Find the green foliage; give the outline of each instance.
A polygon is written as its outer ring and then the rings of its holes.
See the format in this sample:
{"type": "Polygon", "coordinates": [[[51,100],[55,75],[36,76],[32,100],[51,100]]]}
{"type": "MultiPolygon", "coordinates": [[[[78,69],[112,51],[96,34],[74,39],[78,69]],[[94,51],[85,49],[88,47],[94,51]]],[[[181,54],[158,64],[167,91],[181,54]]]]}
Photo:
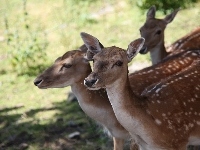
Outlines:
{"type": "Polygon", "coordinates": [[[5,14],[4,20],[6,31],[6,38],[8,50],[9,60],[10,65],[11,63],[12,69],[12,70],[16,72],[19,75],[27,74],[30,75],[34,75],[39,73],[43,69],[44,69],[43,65],[42,65],[46,59],[46,55],[45,51],[47,47],[48,43],[46,39],[46,34],[43,32],[38,28],[35,28],[37,29],[31,27],[30,20],[28,16],[29,15],[26,9],[26,0],[24,0],[23,9],[24,7],[21,17],[23,18],[18,18],[18,19],[15,24],[13,24],[9,23],[9,19],[5,14]]]}
{"type": "Polygon", "coordinates": [[[168,10],[176,9],[181,8],[186,8],[190,6],[194,3],[198,1],[199,0],[158,0],[160,1],[156,0],[137,0],[137,5],[142,9],[148,9],[153,5],[155,5],[157,9],[162,11],[166,14],[168,10]]]}

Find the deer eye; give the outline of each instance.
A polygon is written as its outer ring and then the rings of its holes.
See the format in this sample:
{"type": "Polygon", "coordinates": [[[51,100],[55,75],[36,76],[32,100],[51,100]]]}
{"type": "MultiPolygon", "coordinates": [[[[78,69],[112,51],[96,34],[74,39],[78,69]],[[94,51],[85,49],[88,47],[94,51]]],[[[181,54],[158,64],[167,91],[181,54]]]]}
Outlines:
{"type": "Polygon", "coordinates": [[[157,35],[161,34],[161,30],[159,30],[155,32],[157,33],[155,34],[159,34],[157,35]]]}
{"type": "Polygon", "coordinates": [[[122,66],[123,62],[118,60],[114,65],[121,66],[122,66]]]}
{"type": "Polygon", "coordinates": [[[72,65],[70,64],[63,64],[63,66],[61,67],[68,68],[72,67],[72,65]]]}

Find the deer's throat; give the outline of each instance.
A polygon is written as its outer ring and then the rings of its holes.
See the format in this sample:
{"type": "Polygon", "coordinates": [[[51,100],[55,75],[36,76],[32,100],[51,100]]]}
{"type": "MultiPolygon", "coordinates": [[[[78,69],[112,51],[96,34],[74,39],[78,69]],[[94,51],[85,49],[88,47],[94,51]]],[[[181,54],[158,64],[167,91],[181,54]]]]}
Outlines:
{"type": "Polygon", "coordinates": [[[130,85],[128,76],[125,78],[121,78],[117,81],[111,86],[106,88],[107,94],[112,105],[114,111],[119,112],[120,112],[119,109],[123,109],[120,111],[129,111],[131,106],[132,111],[134,111],[139,108],[141,104],[140,101],[137,96],[133,93],[130,85]]]}
{"type": "Polygon", "coordinates": [[[164,43],[162,43],[160,44],[154,48],[155,49],[150,50],[150,55],[152,62],[152,64],[157,64],[159,62],[168,55],[168,54],[164,45],[164,43]]]}

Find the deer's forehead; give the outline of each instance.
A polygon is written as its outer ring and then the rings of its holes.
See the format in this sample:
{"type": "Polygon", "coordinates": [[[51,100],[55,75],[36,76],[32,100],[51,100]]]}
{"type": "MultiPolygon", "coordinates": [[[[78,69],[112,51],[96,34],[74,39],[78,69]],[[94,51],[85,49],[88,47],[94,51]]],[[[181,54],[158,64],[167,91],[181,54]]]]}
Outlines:
{"type": "Polygon", "coordinates": [[[150,29],[148,30],[152,29],[163,28],[165,27],[165,22],[163,20],[159,19],[150,19],[148,20],[147,20],[143,26],[142,25],[141,29],[145,29],[147,30],[150,29]]]}
{"type": "Polygon", "coordinates": [[[73,51],[69,51],[64,54],[61,58],[61,60],[69,59],[71,58],[74,59],[72,58],[76,59],[74,58],[83,56],[83,52],[82,52],[78,50],[71,50],[73,51]]]}
{"type": "Polygon", "coordinates": [[[114,46],[112,47],[111,47],[104,49],[93,58],[95,58],[101,60],[111,60],[118,59],[122,59],[125,54],[127,54],[124,52],[126,51],[122,49],[114,46]]]}
{"type": "Polygon", "coordinates": [[[77,50],[73,50],[73,51],[66,52],[63,56],[58,58],[56,61],[58,64],[69,63],[75,62],[79,60],[84,57],[84,56],[83,52],[77,50]]]}

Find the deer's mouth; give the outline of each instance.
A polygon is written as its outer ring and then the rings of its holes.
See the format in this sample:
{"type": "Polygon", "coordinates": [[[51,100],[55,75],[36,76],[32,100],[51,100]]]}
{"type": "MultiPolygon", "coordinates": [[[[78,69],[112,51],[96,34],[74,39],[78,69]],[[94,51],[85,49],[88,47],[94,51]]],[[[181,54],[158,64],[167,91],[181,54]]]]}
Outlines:
{"type": "Polygon", "coordinates": [[[84,80],[84,84],[88,89],[93,90],[97,90],[101,88],[96,86],[99,80],[100,79],[87,79],[87,78],[84,80]]]}
{"type": "Polygon", "coordinates": [[[35,79],[34,81],[34,85],[38,87],[42,84],[43,80],[41,79],[35,79]]]}
{"type": "Polygon", "coordinates": [[[47,89],[47,87],[43,84],[44,80],[35,80],[34,83],[34,85],[38,87],[40,89],[47,89]]]}
{"type": "Polygon", "coordinates": [[[45,83],[43,79],[35,79],[34,81],[34,85],[38,87],[40,89],[47,89],[48,87],[43,83],[45,83]]]}
{"type": "Polygon", "coordinates": [[[143,46],[141,50],[138,52],[141,54],[146,54],[148,51],[147,46],[143,46]]]}

